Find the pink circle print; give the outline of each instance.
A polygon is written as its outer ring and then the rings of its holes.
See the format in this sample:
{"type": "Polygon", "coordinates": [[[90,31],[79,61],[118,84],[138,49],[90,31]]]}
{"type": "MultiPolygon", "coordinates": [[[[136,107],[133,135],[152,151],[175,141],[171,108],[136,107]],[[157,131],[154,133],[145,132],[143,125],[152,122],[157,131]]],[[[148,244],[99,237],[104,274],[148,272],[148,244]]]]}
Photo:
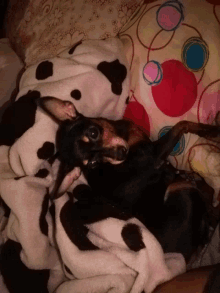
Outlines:
{"type": "Polygon", "coordinates": [[[183,14],[182,5],[180,2],[176,1],[169,1],[160,6],[160,7],[157,12],[157,21],[160,27],[165,30],[167,31],[171,31],[176,29],[179,25],[183,19],[183,14]]]}
{"type": "Polygon", "coordinates": [[[218,111],[220,111],[220,90],[216,92],[211,92],[211,88],[210,86],[210,91],[205,92],[200,102],[198,112],[198,118],[199,122],[205,123],[212,124],[215,118],[218,111]]]}
{"type": "Polygon", "coordinates": [[[159,62],[153,60],[151,61],[150,61],[146,64],[145,65],[143,69],[143,77],[147,84],[150,85],[156,85],[160,83],[162,79],[163,76],[162,71],[161,64],[160,66],[159,62]]]}

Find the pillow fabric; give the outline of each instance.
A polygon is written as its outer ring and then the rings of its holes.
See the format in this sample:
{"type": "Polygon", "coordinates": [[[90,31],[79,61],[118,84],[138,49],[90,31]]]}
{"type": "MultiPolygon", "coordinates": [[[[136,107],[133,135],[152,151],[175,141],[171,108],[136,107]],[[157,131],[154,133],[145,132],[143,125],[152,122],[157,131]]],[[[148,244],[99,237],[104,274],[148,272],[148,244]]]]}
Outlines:
{"type": "MultiPolygon", "coordinates": [[[[220,5],[216,5],[218,1],[210,0],[206,1],[200,0],[171,1],[161,0],[149,4],[144,3],[129,22],[121,30],[119,35],[124,44],[131,71],[130,92],[130,99],[124,117],[134,120],[150,134],[151,139],[155,140],[166,133],[173,125],[182,120],[187,120],[211,124],[220,108],[220,5]],[[141,115],[136,115],[136,111],[138,103],[142,106],[141,115]]],[[[193,170],[201,174],[215,190],[215,199],[217,199],[220,187],[219,180],[220,171],[217,165],[219,159],[219,145],[205,139],[197,140],[199,136],[188,134],[183,136],[172,152],[170,160],[174,166],[180,169],[193,170]]]]}
{"type": "Polygon", "coordinates": [[[81,40],[90,39],[102,39],[116,36],[118,32],[125,24],[143,1],[141,0],[85,0],[79,1],[65,0],[32,0],[26,1],[10,0],[8,15],[7,19],[8,35],[12,43],[15,50],[25,62],[27,66],[32,65],[44,59],[53,57],[70,46],[81,40]]]}
{"type": "MultiPolygon", "coordinates": [[[[23,66],[22,62],[21,61],[11,47],[8,39],[4,38],[0,40],[0,106],[2,107],[5,103],[9,101],[14,89],[16,88],[16,81],[18,73],[20,72],[23,66]]],[[[1,113],[0,111],[0,115],[1,117],[1,113]]]]}

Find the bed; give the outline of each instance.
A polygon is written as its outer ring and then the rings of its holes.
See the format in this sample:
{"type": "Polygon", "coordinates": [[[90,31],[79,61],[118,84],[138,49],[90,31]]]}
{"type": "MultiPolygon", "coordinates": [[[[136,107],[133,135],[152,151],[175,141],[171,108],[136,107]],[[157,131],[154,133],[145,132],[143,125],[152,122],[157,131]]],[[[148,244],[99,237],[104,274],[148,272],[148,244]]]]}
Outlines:
{"type": "MultiPolygon", "coordinates": [[[[7,106],[12,97],[23,108],[23,101],[32,101],[43,96],[51,96],[73,102],[79,112],[91,117],[101,116],[112,119],[124,118],[133,120],[154,140],[166,133],[180,119],[212,124],[219,109],[220,81],[220,33],[220,5],[215,0],[177,1],[108,0],[62,1],[56,0],[22,1],[10,0],[6,22],[8,39],[1,39],[0,71],[1,81],[10,79],[10,83],[1,82],[0,106],[7,106]],[[118,84],[111,76],[122,76],[126,67],[126,73],[118,84]],[[12,95],[19,75],[18,93],[12,95]]],[[[137,272],[141,275],[143,271],[135,266],[142,258],[146,260],[146,254],[137,256],[128,263],[119,255],[120,262],[106,252],[98,238],[93,237],[100,231],[97,227],[91,228],[91,237],[101,249],[95,258],[99,267],[101,260],[106,258],[106,265],[112,264],[112,270],[93,271],[94,259],[88,252],[79,253],[68,239],[58,217],[55,218],[57,233],[54,237],[53,218],[49,212],[51,207],[47,194],[55,179],[58,168],[57,164],[51,165],[49,161],[55,152],[55,134],[58,126],[49,117],[30,102],[13,121],[18,125],[17,140],[0,147],[0,194],[11,210],[10,217],[1,209],[1,231],[0,240],[2,244],[9,239],[21,243],[21,259],[30,269],[50,269],[50,277],[48,285],[49,293],[56,292],[108,292],[109,288],[114,288],[112,292],[130,292],[134,286],[137,272]],[[82,263],[77,267],[75,258],[82,263]],[[85,262],[91,269],[86,270],[85,262]]],[[[187,270],[220,263],[219,229],[219,144],[189,134],[183,136],[174,149],[168,160],[179,169],[198,172],[205,180],[204,195],[209,202],[210,210],[210,242],[195,254],[187,265],[187,270]]],[[[185,270],[181,260],[172,256],[170,266],[179,274],[185,270]]],[[[142,281],[135,287],[152,291],[162,280],[157,280],[147,285],[142,281]]],[[[55,203],[56,216],[69,201],[66,195],[55,203]]],[[[86,181],[82,176],[71,184],[71,190],[86,181]]],[[[167,270],[168,264],[166,256],[162,256],[159,261],[165,265],[158,274],[167,270]]],[[[2,281],[1,292],[8,292],[2,281]]],[[[147,262],[147,268],[153,271],[154,267],[147,262]]]]}

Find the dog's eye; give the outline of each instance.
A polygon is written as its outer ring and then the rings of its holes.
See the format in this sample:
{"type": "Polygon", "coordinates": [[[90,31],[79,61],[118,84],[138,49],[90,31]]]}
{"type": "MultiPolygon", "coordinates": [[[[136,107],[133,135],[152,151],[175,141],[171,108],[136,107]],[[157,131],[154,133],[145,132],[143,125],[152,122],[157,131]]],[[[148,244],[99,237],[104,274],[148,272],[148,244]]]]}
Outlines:
{"type": "Polygon", "coordinates": [[[98,129],[99,128],[97,128],[93,126],[89,128],[88,135],[90,139],[94,140],[98,140],[99,138],[100,133],[98,129]]]}
{"type": "Polygon", "coordinates": [[[98,163],[97,161],[93,160],[91,161],[89,161],[87,165],[89,168],[93,169],[97,167],[98,163]]]}

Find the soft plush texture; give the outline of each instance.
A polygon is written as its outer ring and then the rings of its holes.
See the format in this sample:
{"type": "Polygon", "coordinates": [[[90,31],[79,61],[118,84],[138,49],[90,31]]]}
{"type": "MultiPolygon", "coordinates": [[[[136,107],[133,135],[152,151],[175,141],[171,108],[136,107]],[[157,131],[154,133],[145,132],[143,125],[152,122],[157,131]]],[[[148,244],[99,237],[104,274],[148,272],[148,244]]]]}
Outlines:
{"type": "MultiPolygon", "coordinates": [[[[28,68],[24,73],[20,82],[20,90],[12,109],[3,116],[3,122],[8,120],[11,113],[14,127],[13,137],[6,140],[0,148],[0,193],[3,200],[11,210],[8,223],[2,215],[2,230],[1,239],[3,243],[10,239],[21,244],[22,248],[20,255],[22,261],[29,269],[50,269],[50,277],[48,285],[49,292],[109,292],[110,288],[115,293],[131,292],[136,293],[144,291],[149,293],[159,284],[185,271],[185,260],[181,254],[164,254],[160,244],[150,232],[136,219],[121,220],[113,218],[107,218],[84,227],[79,226],[79,221],[74,219],[74,205],[75,199],[66,194],[54,201],[55,209],[55,223],[49,210],[52,204],[49,199],[49,193],[53,188],[59,165],[58,159],[50,163],[56,152],[55,141],[58,125],[50,116],[37,106],[36,100],[48,96],[55,97],[65,101],[73,102],[78,112],[91,117],[103,116],[112,119],[120,119],[124,113],[129,87],[129,72],[126,59],[122,52],[122,44],[118,38],[104,40],[80,42],[64,51],[55,58],[46,60],[28,68]],[[140,237],[140,247],[136,250],[130,250],[123,240],[122,234],[123,228],[131,226],[140,237]],[[81,238],[83,234],[93,243],[92,247],[85,249],[81,238]],[[82,228],[77,236],[68,230],[68,226],[71,230],[82,228]],[[60,285],[65,279],[66,275],[67,281],[60,285]],[[88,228],[88,234],[83,230],[88,228]]],[[[67,176],[65,189],[72,191],[77,185],[87,183],[76,169],[67,176]]],[[[1,139],[5,133],[3,127],[1,139]]],[[[100,211],[104,209],[101,204],[100,211]]]]}
{"type": "MultiPolygon", "coordinates": [[[[117,39],[109,39],[105,41],[88,41],[77,43],[53,59],[43,61],[34,66],[29,67],[24,73],[20,82],[20,90],[16,100],[23,99],[33,99],[45,96],[50,96],[73,102],[78,111],[89,117],[96,117],[103,116],[110,119],[119,119],[123,114],[126,104],[125,104],[128,93],[129,79],[129,72],[126,68],[127,73],[124,80],[119,84],[119,88],[115,88],[115,81],[111,80],[111,76],[120,78],[121,73],[124,69],[127,62],[123,54],[119,53],[122,49],[121,42],[117,39]],[[102,71],[98,70],[98,64],[103,64],[104,68],[102,71]]],[[[35,122],[34,127],[28,129],[20,139],[15,142],[10,151],[11,162],[12,166],[18,175],[24,176],[22,169],[28,174],[34,175],[39,167],[39,158],[44,159],[45,154],[41,154],[40,148],[50,148],[53,155],[55,138],[54,133],[58,127],[51,118],[38,109],[33,122],[33,116],[30,116],[30,107],[34,113],[32,104],[27,106],[27,111],[23,113],[28,113],[30,117],[23,122],[27,128],[35,122]],[[22,163],[22,168],[17,163],[19,157],[22,163]],[[38,149],[40,153],[37,155],[38,149]]]]}

